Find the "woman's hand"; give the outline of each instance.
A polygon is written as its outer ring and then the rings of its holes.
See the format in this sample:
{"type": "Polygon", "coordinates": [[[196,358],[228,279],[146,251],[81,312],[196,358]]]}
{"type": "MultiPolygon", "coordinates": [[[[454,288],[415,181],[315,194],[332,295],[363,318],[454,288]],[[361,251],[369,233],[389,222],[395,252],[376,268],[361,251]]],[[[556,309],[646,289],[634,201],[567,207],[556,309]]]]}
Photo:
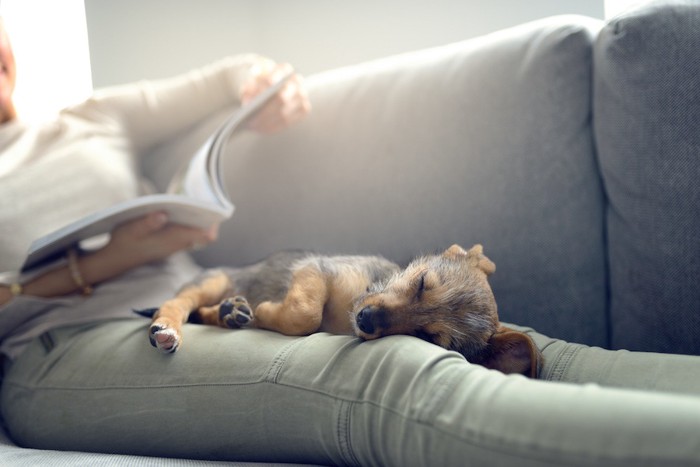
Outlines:
{"type": "Polygon", "coordinates": [[[168,223],[167,215],[161,212],[157,212],[123,224],[113,230],[109,243],[102,249],[94,254],[100,256],[105,268],[118,274],[132,268],[165,258],[179,251],[197,248],[208,244],[216,240],[218,233],[218,224],[207,230],[168,223]]]}
{"type": "MultiPolygon", "coordinates": [[[[112,279],[136,267],[155,261],[164,259],[174,253],[203,246],[216,240],[218,233],[218,224],[207,230],[168,223],[167,215],[161,212],[156,212],[121,225],[114,229],[107,245],[99,250],[80,257],[77,261],[77,267],[84,282],[90,285],[98,284],[112,279]]],[[[47,272],[23,285],[23,294],[41,297],[54,297],[76,292],[80,288],[74,279],[69,268],[64,266],[47,272]]],[[[9,286],[0,285],[0,306],[10,301],[13,297],[9,286]]]]}
{"type": "MultiPolygon", "coordinates": [[[[267,103],[250,122],[248,128],[261,133],[272,133],[283,129],[304,118],[311,110],[308,94],[302,77],[295,73],[288,80],[278,94],[267,103]]],[[[249,81],[243,85],[240,92],[243,105],[248,102],[261,92],[273,84],[282,77],[294,69],[288,64],[279,64],[272,67],[264,68],[249,81]]]]}

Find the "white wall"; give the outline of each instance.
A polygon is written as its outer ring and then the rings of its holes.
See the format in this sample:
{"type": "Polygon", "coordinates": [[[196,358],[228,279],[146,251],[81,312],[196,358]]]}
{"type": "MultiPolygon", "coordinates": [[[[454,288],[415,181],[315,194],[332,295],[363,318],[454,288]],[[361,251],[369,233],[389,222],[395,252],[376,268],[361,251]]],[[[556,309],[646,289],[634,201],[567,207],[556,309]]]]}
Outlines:
{"type": "Polygon", "coordinates": [[[163,77],[201,65],[228,54],[253,51],[263,53],[279,61],[288,61],[305,74],[393,54],[461,40],[550,15],[574,13],[603,18],[603,0],[338,0],[85,0],[94,85],[98,87],[141,79],[163,77]]]}
{"type": "Polygon", "coordinates": [[[62,108],[86,98],[92,90],[86,22],[83,0],[2,0],[1,10],[14,52],[17,64],[17,81],[14,97],[18,112],[22,118],[29,120],[42,119],[62,108]]]}
{"type": "Polygon", "coordinates": [[[605,18],[608,19],[622,13],[626,10],[635,8],[648,1],[649,0],[604,0],[604,10],[605,18]]]}

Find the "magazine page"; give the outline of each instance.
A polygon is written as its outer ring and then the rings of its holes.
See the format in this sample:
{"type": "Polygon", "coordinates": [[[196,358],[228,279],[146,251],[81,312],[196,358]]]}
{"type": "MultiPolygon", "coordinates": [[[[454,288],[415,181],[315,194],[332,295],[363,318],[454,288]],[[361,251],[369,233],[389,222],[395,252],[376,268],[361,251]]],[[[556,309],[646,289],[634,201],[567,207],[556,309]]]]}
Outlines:
{"type": "Polygon", "coordinates": [[[26,260],[22,267],[22,272],[27,271],[45,262],[50,261],[63,254],[68,249],[84,240],[110,232],[119,224],[154,212],[161,211],[167,214],[170,222],[183,224],[203,228],[207,228],[230,217],[230,213],[227,209],[212,203],[208,203],[178,195],[160,194],[155,194],[132,199],[98,211],[84,217],[79,220],[34,241],[30,246],[26,260]]]}
{"type": "Polygon", "coordinates": [[[294,73],[290,72],[282,77],[271,86],[256,96],[252,100],[228,117],[214,133],[199,149],[195,155],[181,170],[173,179],[166,192],[181,194],[204,201],[214,202],[233,211],[233,206],[225,188],[225,184],[222,178],[221,155],[225,153],[226,144],[233,136],[237,132],[245,129],[248,121],[275,95],[281,90],[285,83],[294,73]]]}

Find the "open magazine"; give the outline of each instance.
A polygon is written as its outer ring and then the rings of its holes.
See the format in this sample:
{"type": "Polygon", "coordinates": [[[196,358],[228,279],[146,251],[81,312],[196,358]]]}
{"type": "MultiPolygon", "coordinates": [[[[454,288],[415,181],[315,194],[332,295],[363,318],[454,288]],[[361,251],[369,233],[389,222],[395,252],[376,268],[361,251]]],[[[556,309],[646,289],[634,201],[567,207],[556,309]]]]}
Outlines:
{"type": "Polygon", "coordinates": [[[232,216],[234,207],[225,188],[221,167],[221,156],[229,139],[238,131],[245,128],[246,124],[282,87],[293,73],[289,73],[258,95],[248,103],[232,113],[198,150],[188,162],[172,179],[166,193],[147,195],[125,201],[104,209],[99,210],[33,241],[29,248],[22,272],[27,271],[41,264],[54,259],[81,241],[110,232],[120,223],[157,211],[167,212],[170,222],[205,228],[232,216]]]}

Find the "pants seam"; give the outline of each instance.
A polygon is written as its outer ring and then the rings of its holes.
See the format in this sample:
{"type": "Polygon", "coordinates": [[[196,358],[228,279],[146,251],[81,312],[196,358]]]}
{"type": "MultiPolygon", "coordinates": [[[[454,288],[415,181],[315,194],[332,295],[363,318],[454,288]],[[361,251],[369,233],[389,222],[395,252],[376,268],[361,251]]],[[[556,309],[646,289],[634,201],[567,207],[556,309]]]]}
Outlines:
{"type": "Polygon", "coordinates": [[[456,374],[447,374],[440,377],[440,378],[435,384],[436,388],[429,401],[416,416],[416,420],[420,422],[433,425],[436,418],[439,414],[441,410],[445,405],[450,395],[454,393],[456,374]]]}
{"type": "Polygon", "coordinates": [[[359,461],[355,455],[352,446],[351,435],[351,430],[350,426],[351,422],[351,413],[354,402],[343,399],[341,402],[339,409],[337,425],[337,440],[340,452],[343,462],[349,465],[360,465],[359,461]]]}
{"type": "Polygon", "coordinates": [[[564,381],[564,376],[576,354],[581,350],[581,346],[569,344],[560,354],[556,359],[553,365],[550,376],[547,379],[551,381],[564,381]]]}
{"type": "Polygon", "coordinates": [[[263,381],[268,381],[274,383],[278,383],[280,373],[290,355],[297,346],[300,345],[303,339],[296,339],[288,344],[279,351],[267,371],[263,377],[263,381]]]}

